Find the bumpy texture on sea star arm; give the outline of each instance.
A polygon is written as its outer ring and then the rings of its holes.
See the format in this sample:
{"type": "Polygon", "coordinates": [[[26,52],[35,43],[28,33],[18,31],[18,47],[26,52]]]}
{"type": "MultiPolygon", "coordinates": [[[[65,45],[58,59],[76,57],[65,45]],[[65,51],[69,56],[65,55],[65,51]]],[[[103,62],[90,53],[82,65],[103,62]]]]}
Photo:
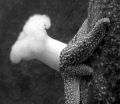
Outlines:
{"type": "Polygon", "coordinates": [[[100,20],[99,20],[91,31],[87,34],[87,21],[86,19],[81,28],[75,37],[69,43],[65,49],[61,52],[60,61],[60,70],[64,80],[65,97],[65,103],[68,104],[79,104],[80,100],[80,89],[79,91],[80,82],[78,78],[74,76],[76,76],[76,75],[80,76],[84,75],[88,75],[92,73],[92,68],[80,63],[82,62],[88,58],[101,41],[105,35],[106,29],[109,23],[110,22],[108,18],[104,18],[100,20]]]}
{"type": "Polygon", "coordinates": [[[65,72],[63,76],[64,81],[64,85],[65,99],[65,104],[79,104],[80,100],[80,90],[79,85],[80,87],[79,83],[79,79],[75,76],[74,77],[70,76],[67,74],[65,76],[65,72]]]}
{"type": "MultiPolygon", "coordinates": [[[[101,41],[105,35],[106,28],[109,23],[109,19],[108,18],[104,18],[104,19],[99,20],[91,31],[87,34],[85,34],[81,35],[81,31],[78,33],[76,34],[79,34],[77,38],[77,39],[72,40],[72,42],[70,42],[70,45],[69,43],[65,49],[64,48],[61,54],[60,61],[62,65],[67,66],[75,65],[79,64],[87,59],[98,45],[101,41]],[[77,41],[74,41],[75,40],[77,41]]],[[[86,28],[85,26],[84,28],[86,28]]]]}
{"type": "MultiPolygon", "coordinates": [[[[82,30],[78,32],[80,33],[77,33],[77,39],[73,38],[72,42],[69,42],[69,43],[66,48],[64,48],[62,52],[61,51],[60,62],[60,70],[64,69],[66,70],[65,66],[66,67],[79,65],[80,64],[88,58],[99,44],[105,35],[106,29],[110,22],[108,18],[104,18],[99,20],[98,21],[93,28],[88,34],[82,30]]],[[[86,26],[88,25],[82,25],[82,28],[86,29],[86,26]]],[[[86,22],[88,21],[84,21],[86,22]]],[[[85,24],[87,23],[83,23],[85,24]]],[[[64,73],[64,70],[63,71],[64,73]]],[[[72,73],[72,70],[71,71],[72,73]]]]}

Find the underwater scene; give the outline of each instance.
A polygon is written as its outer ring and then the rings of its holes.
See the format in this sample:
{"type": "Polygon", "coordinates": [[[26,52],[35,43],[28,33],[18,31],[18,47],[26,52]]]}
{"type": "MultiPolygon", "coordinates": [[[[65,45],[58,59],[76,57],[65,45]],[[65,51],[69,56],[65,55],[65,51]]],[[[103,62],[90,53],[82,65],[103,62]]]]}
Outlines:
{"type": "Polygon", "coordinates": [[[62,78],[59,72],[56,71],[51,68],[42,62],[36,59],[31,60],[27,61],[28,60],[23,60],[16,64],[12,63],[10,59],[10,55],[11,49],[13,45],[16,41],[26,22],[30,17],[36,14],[45,15],[49,16],[49,17],[51,21],[51,27],[47,30],[47,34],[51,37],[62,42],[67,43],[68,43],[76,33],[84,20],[87,16],[87,12],[88,0],[82,1],[84,0],[1,0],[0,3],[0,104],[64,104],[64,87],[62,78]]]}
{"type": "Polygon", "coordinates": [[[1,0],[0,3],[0,104],[120,104],[120,37],[120,0],[1,0]]]}

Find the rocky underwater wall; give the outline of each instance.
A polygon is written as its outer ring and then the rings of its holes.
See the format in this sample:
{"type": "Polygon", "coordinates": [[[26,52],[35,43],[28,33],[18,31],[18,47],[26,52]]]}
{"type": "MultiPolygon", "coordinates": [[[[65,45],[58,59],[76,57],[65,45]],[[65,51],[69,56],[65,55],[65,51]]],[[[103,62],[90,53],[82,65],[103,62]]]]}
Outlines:
{"type": "Polygon", "coordinates": [[[120,0],[90,0],[89,4],[88,13],[88,31],[90,31],[97,21],[102,18],[107,17],[110,19],[110,26],[107,30],[107,31],[106,35],[101,43],[98,47],[93,53],[93,54],[85,63],[89,65],[94,69],[93,78],[91,81],[91,85],[89,87],[89,95],[93,96],[95,97],[92,97],[88,98],[88,104],[119,104],[120,102],[120,0]]]}

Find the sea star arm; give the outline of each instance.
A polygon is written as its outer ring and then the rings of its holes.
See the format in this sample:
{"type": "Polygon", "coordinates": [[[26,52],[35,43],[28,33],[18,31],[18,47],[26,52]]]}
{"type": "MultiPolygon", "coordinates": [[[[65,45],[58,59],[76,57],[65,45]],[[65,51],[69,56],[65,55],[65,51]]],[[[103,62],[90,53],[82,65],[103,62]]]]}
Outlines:
{"type": "Polygon", "coordinates": [[[64,86],[65,100],[65,104],[80,104],[81,98],[81,92],[80,94],[81,90],[80,91],[81,83],[81,79],[80,75],[81,76],[87,75],[91,75],[93,73],[93,69],[90,67],[86,65],[82,64],[81,65],[74,67],[68,67],[67,72],[61,72],[61,74],[63,78],[64,82],[64,86]],[[71,75],[71,71],[68,70],[74,70],[74,73],[73,71],[71,75]],[[79,74],[80,76],[76,76],[77,75],[79,74]]]}
{"type": "Polygon", "coordinates": [[[79,85],[80,87],[79,83],[80,84],[79,80],[80,81],[75,75],[74,77],[70,76],[69,75],[64,73],[63,77],[64,81],[64,85],[65,99],[65,104],[81,104],[79,103],[80,101],[80,90],[79,85]]]}
{"type": "MultiPolygon", "coordinates": [[[[108,18],[104,18],[99,20],[98,21],[92,30],[93,31],[91,31],[87,34],[85,34],[86,33],[82,31],[82,32],[81,34],[81,30],[78,34],[79,34],[77,38],[77,41],[73,42],[68,42],[70,43],[66,46],[68,47],[65,47],[61,53],[60,60],[60,67],[64,67],[77,65],[81,64],[81,62],[85,61],[92,53],[96,48],[99,44],[105,35],[106,33],[106,29],[108,26],[110,22],[108,18]],[[84,34],[85,35],[81,35],[83,32],[84,34]]],[[[85,25],[84,28],[86,28],[85,25]]]]}
{"type": "Polygon", "coordinates": [[[75,43],[80,39],[86,35],[87,33],[87,27],[88,19],[85,19],[85,20],[82,25],[80,29],[79,29],[77,33],[73,38],[68,44],[69,45],[71,45],[75,43]]]}
{"type": "Polygon", "coordinates": [[[64,80],[64,84],[65,100],[65,104],[79,104],[80,102],[80,87],[79,89],[81,82],[80,84],[80,79],[77,78],[76,75],[80,76],[85,75],[89,75],[93,72],[92,68],[86,65],[80,63],[83,61],[87,59],[91,54],[94,50],[99,44],[105,35],[106,29],[109,23],[109,19],[108,18],[104,18],[100,20],[99,20],[91,31],[87,34],[87,21],[86,19],[81,28],[75,37],[69,43],[66,48],[62,51],[60,59],[60,71],[64,80]]]}

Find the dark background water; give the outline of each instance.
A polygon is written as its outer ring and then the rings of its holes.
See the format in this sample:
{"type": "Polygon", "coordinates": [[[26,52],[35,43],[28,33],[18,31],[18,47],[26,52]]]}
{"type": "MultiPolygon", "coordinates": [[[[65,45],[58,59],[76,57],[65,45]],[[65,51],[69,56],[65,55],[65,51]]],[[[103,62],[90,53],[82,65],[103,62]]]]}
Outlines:
{"type": "Polygon", "coordinates": [[[22,28],[27,20],[31,15],[38,14],[46,14],[51,18],[51,22],[52,24],[51,28],[47,31],[49,35],[53,38],[67,43],[75,34],[87,16],[87,14],[88,0],[0,0],[0,104],[64,104],[64,96],[63,81],[60,74],[39,61],[37,60],[27,61],[23,61],[16,65],[11,63],[9,57],[10,51],[12,46],[16,40],[19,34],[22,30],[22,28]]]}

